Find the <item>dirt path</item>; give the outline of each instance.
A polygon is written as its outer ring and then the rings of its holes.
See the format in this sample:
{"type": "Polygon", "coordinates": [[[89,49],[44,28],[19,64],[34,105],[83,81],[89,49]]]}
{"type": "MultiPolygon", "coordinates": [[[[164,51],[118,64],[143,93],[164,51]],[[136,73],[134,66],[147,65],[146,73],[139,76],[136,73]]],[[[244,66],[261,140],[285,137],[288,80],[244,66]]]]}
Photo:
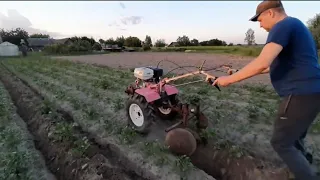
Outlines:
{"type": "MultiPolygon", "coordinates": [[[[214,67],[218,65],[225,64],[231,64],[233,68],[240,69],[248,63],[254,59],[251,57],[242,57],[234,55],[225,55],[202,53],[192,53],[170,52],[126,52],[124,53],[116,53],[97,55],[73,56],[66,56],[54,57],[57,58],[68,59],[74,61],[108,66],[116,68],[133,68],[143,66],[157,66],[158,62],[162,60],[169,60],[174,62],[181,66],[199,66],[206,59],[205,67],[208,68],[214,67]]],[[[244,81],[241,83],[261,83],[265,84],[270,85],[270,80],[269,75],[265,74],[264,75],[260,75],[244,81]]],[[[160,67],[164,68],[165,72],[177,67],[176,65],[169,62],[161,62],[160,67]]],[[[173,72],[181,73],[185,73],[185,70],[178,70],[173,72]]],[[[189,70],[196,70],[193,68],[186,68],[189,70]]],[[[226,74],[217,73],[218,76],[226,74]]]]}

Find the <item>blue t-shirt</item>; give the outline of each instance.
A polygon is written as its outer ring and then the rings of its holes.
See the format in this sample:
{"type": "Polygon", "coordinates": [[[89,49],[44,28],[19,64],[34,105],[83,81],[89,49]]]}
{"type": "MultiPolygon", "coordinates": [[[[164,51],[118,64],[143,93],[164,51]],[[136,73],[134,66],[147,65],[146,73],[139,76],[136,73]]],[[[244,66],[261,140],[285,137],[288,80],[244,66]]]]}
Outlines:
{"type": "Polygon", "coordinates": [[[266,43],[273,42],[280,45],[284,48],[270,66],[270,74],[271,82],[277,93],[282,97],[290,95],[298,95],[307,94],[320,93],[320,69],[318,61],[318,54],[316,44],[309,30],[299,19],[292,17],[287,17],[275,25],[270,31],[266,43]]]}

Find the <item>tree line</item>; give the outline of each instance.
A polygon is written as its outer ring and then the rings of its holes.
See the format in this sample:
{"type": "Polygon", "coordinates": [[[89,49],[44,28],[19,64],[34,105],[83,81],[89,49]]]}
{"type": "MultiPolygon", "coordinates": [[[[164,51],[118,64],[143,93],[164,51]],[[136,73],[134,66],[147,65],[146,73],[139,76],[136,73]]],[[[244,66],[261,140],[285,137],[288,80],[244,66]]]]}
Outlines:
{"type": "MultiPolygon", "coordinates": [[[[81,37],[71,37],[70,40],[76,44],[78,44],[80,49],[84,47],[91,49],[99,50],[103,44],[116,45],[119,47],[127,46],[125,47],[143,47],[144,50],[148,50],[152,47],[164,47],[169,44],[163,39],[158,39],[153,43],[150,36],[146,34],[146,37],[142,40],[137,37],[133,36],[126,37],[122,36],[114,38],[105,39],[99,39],[97,43],[93,38],[89,38],[85,36],[81,37]]],[[[49,38],[50,36],[46,34],[33,34],[29,35],[24,29],[20,28],[15,29],[9,30],[0,29],[0,35],[3,41],[7,41],[11,43],[15,44],[19,46],[22,38],[28,46],[27,38],[49,38]]],[[[191,39],[186,35],[182,35],[177,38],[175,43],[179,46],[225,46],[227,45],[232,46],[232,43],[228,44],[224,41],[216,38],[204,41],[200,41],[195,38],[191,39]]],[[[320,13],[308,20],[307,25],[313,36],[315,40],[317,47],[320,48],[320,13]]],[[[255,36],[254,32],[251,28],[246,31],[244,41],[249,45],[255,45],[255,36]]]]}

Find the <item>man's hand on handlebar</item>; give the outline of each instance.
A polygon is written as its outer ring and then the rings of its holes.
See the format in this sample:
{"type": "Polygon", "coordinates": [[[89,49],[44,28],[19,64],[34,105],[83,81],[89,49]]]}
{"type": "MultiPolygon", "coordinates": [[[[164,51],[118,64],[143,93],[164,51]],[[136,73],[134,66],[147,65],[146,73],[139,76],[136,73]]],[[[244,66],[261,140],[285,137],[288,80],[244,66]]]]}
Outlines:
{"type": "Polygon", "coordinates": [[[214,81],[212,85],[214,85],[212,86],[216,85],[224,87],[229,85],[233,83],[232,82],[230,76],[223,76],[219,77],[214,81]]]}

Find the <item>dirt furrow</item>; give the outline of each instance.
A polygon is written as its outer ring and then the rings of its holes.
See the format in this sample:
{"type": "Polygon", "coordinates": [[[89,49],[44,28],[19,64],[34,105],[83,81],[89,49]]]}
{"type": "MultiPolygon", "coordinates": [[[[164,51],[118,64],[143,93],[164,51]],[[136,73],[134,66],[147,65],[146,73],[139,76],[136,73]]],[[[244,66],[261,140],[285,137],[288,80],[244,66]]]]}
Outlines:
{"type": "Polygon", "coordinates": [[[12,98],[19,114],[26,122],[30,131],[35,137],[35,143],[37,148],[42,152],[45,157],[48,168],[55,174],[58,179],[70,180],[101,179],[123,180],[130,179],[138,180],[147,179],[155,179],[151,176],[143,178],[131,171],[134,167],[130,166],[131,164],[117,152],[117,149],[111,146],[105,147],[99,146],[88,134],[84,133],[78,125],[73,122],[71,117],[66,113],[55,108],[34,92],[21,81],[2,69],[1,72],[1,80],[12,98]],[[124,168],[119,161],[128,165],[124,168]]]}

